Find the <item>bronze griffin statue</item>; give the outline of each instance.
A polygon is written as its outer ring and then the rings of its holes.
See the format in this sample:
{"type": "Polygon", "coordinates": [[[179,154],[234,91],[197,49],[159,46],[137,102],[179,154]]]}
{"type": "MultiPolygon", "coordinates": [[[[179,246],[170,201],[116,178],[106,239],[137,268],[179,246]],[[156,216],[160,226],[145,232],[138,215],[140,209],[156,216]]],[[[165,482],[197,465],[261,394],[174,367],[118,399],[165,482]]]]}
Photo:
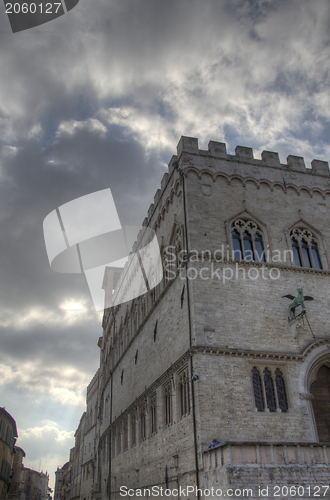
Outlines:
{"type": "Polygon", "coordinates": [[[294,301],[290,304],[289,309],[289,321],[290,321],[296,318],[295,311],[297,307],[301,306],[302,310],[300,314],[305,313],[306,309],[304,304],[304,300],[310,301],[315,299],[313,297],[306,295],[305,297],[303,294],[303,288],[304,287],[296,289],[298,290],[298,295],[299,296],[295,297],[292,295],[286,295],[282,297],[284,298],[288,298],[294,301]]]}

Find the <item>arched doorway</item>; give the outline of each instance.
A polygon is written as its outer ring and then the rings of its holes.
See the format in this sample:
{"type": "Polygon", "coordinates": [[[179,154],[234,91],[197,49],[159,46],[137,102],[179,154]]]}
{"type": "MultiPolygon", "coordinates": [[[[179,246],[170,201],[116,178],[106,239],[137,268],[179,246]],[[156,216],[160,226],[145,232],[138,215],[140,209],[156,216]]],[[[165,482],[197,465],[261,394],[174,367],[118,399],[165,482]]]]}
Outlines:
{"type": "Polygon", "coordinates": [[[317,372],[317,379],[310,385],[310,392],[313,396],[312,403],[317,430],[318,434],[319,442],[330,442],[330,369],[327,365],[322,365],[317,372]]]}

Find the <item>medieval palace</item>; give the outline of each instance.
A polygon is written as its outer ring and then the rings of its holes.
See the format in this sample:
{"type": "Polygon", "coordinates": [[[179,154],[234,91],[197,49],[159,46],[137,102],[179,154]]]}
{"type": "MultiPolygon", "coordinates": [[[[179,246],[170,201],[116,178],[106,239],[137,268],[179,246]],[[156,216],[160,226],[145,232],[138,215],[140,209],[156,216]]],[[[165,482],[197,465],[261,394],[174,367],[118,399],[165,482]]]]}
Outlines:
{"type": "MultiPolygon", "coordinates": [[[[87,406],[75,434],[75,446],[70,453],[67,497],[73,500],[114,500],[155,496],[184,499],[227,498],[330,498],[330,223],[330,173],[328,162],[316,160],[307,169],[303,157],[289,155],[284,165],[276,152],[263,151],[260,159],[254,159],[252,148],[237,146],[234,155],[227,154],[225,143],[210,141],[207,150],[200,150],[196,138],[182,137],[141,227],[154,230],[162,259],[162,272],[155,287],[130,301],[105,309],[103,319],[103,336],[99,339],[100,367],[87,388],[87,406]]],[[[107,268],[104,284],[108,297],[120,286],[119,269],[107,268]]]]}

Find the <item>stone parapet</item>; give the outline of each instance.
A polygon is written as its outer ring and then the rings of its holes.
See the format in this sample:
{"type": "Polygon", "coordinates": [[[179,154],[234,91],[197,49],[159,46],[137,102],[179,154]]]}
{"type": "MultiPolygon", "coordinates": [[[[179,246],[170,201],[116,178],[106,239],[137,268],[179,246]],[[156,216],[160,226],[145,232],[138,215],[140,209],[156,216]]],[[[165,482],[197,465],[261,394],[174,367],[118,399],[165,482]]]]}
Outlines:
{"type": "Polygon", "coordinates": [[[317,443],[276,443],[230,442],[226,442],[203,452],[203,464],[205,470],[220,467],[232,465],[264,466],[305,465],[324,465],[329,466],[330,460],[330,445],[325,445],[317,443]]]}
{"type": "Polygon", "coordinates": [[[226,144],[221,142],[210,141],[208,145],[208,150],[200,150],[198,146],[198,139],[189,137],[182,136],[177,147],[177,160],[185,153],[202,156],[208,156],[225,159],[231,161],[249,163],[258,166],[265,166],[293,171],[311,173],[324,176],[330,176],[329,163],[325,161],[313,159],[311,163],[311,168],[306,168],[304,158],[299,156],[289,155],[285,164],[281,164],[278,152],[268,151],[262,151],[261,156],[261,160],[254,158],[253,149],[249,147],[240,146],[236,146],[234,155],[227,154],[226,149],[226,144]]]}
{"type": "Polygon", "coordinates": [[[322,445],[318,443],[254,443],[250,442],[240,443],[231,443],[227,442],[203,453],[203,483],[204,489],[215,492],[215,498],[239,498],[243,497],[249,500],[263,498],[305,498],[303,499],[319,497],[330,499],[330,469],[329,465],[330,453],[330,445],[322,445]]]}

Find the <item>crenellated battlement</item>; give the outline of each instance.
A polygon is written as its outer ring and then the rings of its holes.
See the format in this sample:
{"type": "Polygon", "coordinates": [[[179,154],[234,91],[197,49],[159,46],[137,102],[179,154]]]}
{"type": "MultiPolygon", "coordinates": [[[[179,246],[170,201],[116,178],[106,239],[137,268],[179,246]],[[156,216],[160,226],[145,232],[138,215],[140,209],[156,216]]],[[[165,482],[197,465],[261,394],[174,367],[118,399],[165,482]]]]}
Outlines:
{"type": "Polygon", "coordinates": [[[208,150],[200,150],[198,146],[198,139],[189,137],[182,136],[177,147],[177,157],[180,158],[183,153],[187,153],[197,155],[224,159],[230,161],[249,163],[258,166],[263,166],[279,168],[289,171],[295,171],[330,176],[329,162],[315,159],[311,163],[311,169],[306,167],[305,162],[303,157],[292,155],[288,155],[286,164],[281,164],[278,152],[268,151],[261,152],[261,160],[254,158],[253,149],[248,147],[236,146],[235,151],[235,155],[228,154],[226,148],[226,144],[221,142],[210,141],[208,145],[208,150]]]}
{"type": "MultiPolygon", "coordinates": [[[[168,171],[163,176],[160,189],[158,189],[149,208],[147,216],[141,225],[147,226],[158,207],[165,203],[165,198],[169,197],[169,192],[164,196],[167,187],[173,179],[173,173],[177,167],[182,171],[194,170],[199,176],[207,172],[215,179],[218,175],[223,175],[229,180],[233,175],[242,179],[256,179],[259,188],[261,182],[268,183],[273,190],[274,185],[283,185],[283,189],[292,186],[299,193],[301,189],[312,190],[320,189],[328,193],[330,181],[329,163],[323,160],[313,159],[310,167],[306,167],[304,157],[293,155],[288,155],[286,163],[281,163],[278,152],[264,150],[261,154],[261,159],[254,158],[253,148],[236,145],[235,155],[228,154],[225,142],[209,141],[207,150],[199,149],[197,138],[181,136],[177,148],[177,154],[173,155],[168,165],[168,171]]],[[[169,191],[175,189],[173,184],[169,191]]]]}

